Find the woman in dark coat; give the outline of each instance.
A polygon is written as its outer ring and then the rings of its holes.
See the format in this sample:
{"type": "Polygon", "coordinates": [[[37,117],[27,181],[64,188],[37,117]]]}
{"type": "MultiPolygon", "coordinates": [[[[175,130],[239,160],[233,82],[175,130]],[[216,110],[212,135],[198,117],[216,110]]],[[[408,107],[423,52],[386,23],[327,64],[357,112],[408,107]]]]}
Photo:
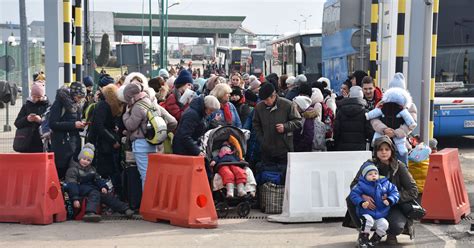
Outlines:
{"type": "Polygon", "coordinates": [[[64,178],[66,172],[71,159],[76,159],[81,149],[81,140],[79,132],[85,128],[85,123],[81,121],[81,103],[86,95],[86,87],[82,84],[78,82],[73,82],[69,88],[64,87],[59,89],[57,92],[56,99],[51,108],[51,112],[49,120],[49,125],[52,131],[51,138],[51,148],[55,155],[55,162],[59,178],[64,178]]]}
{"type": "Polygon", "coordinates": [[[29,137],[30,142],[25,151],[21,151],[23,152],[32,153],[43,152],[43,144],[39,130],[42,120],[41,116],[45,113],[50,104],[45,95],[45,87],[44,82],[34,82],[31,88],[31,97],[27,99],[26,103],[22,107],[16,119],[14,124],[17,129],[30,128],[31,130],[31,137],[29,137]]]}
{"type": "MultiPolygon", "coordinates": [[[[414,229],[413,220],[407,218],[401,211],[398,204],[411,201],[416,199],[418,195],[418,190],[415,182],[412,176],[409,172],[406,165],[402,162],[396,159],[394,143],[386,136],[384,136],[374,141],[374,154],[373,158],[365,162],[361,167],[350,186],[352,188],[357,184],[363,168],[368,165],[372,164],[377,167],[380,175],[385,177],[398,188],[400,196],[399,203],[391,207],[389,214],[386,218],[389,223],[389,228],[387,232],[387,243],[391,245],[397,244],[397,236],[402,233],[409,234],[412,238],[414,234],[414,229]]],[[[347,199],[348,214],[344,220],[343,226],[350,227],[360,227],[360,221],[357,217],[355,211],[355,207],[349,199],[347,199]]],[[[368,196],[363,195],[364,200],[369,201],[369,208],[375,207],[373,204],[374,200],[368,196]]]]}
{"type": "Polygon", "coordinates": [[[338,106],[334,127],[334,135],[336,150],[341,151],[366,150],[368,140],[371,136],[371,130],[370,122],[366,119],[365,114],[367,111],[365,107],[367,102],[363,98],[362,89],[358,86],[353,86],[350,91],[350,97],[343,100],[340,106],[338,106]]]}
{"type": "Polygon", "coordinates": [[[212,96],[207,96],[205,97],[198,97],[192,101],[189,108],[184,113],[178,125],[176,133],[173,140],[173,152],[174,154],[195,156],[202,155],[199,148],[198,143],[199,138],[207,131],[206,117],[220,108],[220,104],[216,97],[212,96]]]}
{"type": "Polygon", "coordinates": [[[116,120],[121,115],[123,107],[117,96],[117,86],[110,84],[101,89],[100,101],[96,105],[93,116],[91,126],[91,130],[89,134],[90,140],[96,147],[95,166],[99,174],[104,178],[110,178],[114,175],[119,172],[119,166],[114,159],[118,152],[120,147],[120,143],[119,136],[116,132],[116,120]]]}

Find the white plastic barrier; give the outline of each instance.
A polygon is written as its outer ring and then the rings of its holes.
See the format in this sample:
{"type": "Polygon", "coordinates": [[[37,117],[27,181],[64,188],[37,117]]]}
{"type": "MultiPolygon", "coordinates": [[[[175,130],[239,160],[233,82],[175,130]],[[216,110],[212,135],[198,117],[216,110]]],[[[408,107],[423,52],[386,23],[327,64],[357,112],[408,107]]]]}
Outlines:
{"type": "Polygon", "coordinates": [[[347,152],[319,152],[289,153],[288,158],[288,166],[287,170],[285,191],[282,214],[269,216],[268,220],[272,222],[281,222],[285,223],[298,222],[320,222],[325,217],[345,217],[346,208],[346,198],[350,191],[350,184],[354,178],[362,164],[371,157],[371,151],[349,151],[347,152]]]}

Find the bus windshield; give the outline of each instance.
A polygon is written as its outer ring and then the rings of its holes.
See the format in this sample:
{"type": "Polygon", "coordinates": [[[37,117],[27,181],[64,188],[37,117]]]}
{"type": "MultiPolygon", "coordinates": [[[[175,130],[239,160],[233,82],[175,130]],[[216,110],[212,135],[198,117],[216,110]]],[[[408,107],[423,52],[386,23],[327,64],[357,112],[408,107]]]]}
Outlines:
{"type": "Polygon", "coordinates": [[[435,97],[474,97],[474,76],[474,68],[464,65],[471,63],[474,59],[474,46],[461,46],[447,46],[438,48],[436,62],[436,76],[435,97]]]}

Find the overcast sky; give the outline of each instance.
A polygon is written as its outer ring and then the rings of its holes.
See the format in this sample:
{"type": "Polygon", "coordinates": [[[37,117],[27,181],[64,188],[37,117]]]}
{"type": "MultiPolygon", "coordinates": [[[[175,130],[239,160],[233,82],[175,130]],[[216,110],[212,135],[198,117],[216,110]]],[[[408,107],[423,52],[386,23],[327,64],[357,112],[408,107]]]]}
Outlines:
{"type": "MultiPolygon", "coordinates": [[[[169,9],[169,14],[204,15],[246,16],[242,26],[258,34],[269,34],[291,32],[298,31],[299,25],[301,25],[301,29],[305,29],[304,18],[300,15],[312,17],[307,18],[306,29],[314,29],[321,28],[323,5],[325,0],[219,0],[181,0],[179,5],[174,6],[169,9]]],[[[142,3],[144,2],[144,12],[148,14],[148,0],[94,0],[90,0],[90,10],[119,12],[142,13],[142,3]]],[[[4,23],[8,21],[15,23],[19,23],[19,13],[18,0],[0,0],[1,12],[0,19],[0,23],[4,23]]],[[[34,20],[44,20],[44,15],[43,0],[26,0],[27,9],[26,10],[28,23],[34,20]]],[[[158,14],[158,0],[152,0],[152,7],[153,13],[158,14]]],[[[176,1],[174,0],[168,0],[168,6],[176,1]]]]}

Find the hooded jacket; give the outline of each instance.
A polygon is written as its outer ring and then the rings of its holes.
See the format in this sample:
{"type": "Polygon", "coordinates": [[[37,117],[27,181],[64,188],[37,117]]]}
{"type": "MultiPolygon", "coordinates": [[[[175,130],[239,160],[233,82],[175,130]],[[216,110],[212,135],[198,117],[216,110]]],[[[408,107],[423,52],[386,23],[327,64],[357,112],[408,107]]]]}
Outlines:
{"type": "MultiPolygon", "coordinates": [[[[396,186],[390,182],[387,178],[381,178],[376,181],[371,182],[366,180],[362,174],[359,178],[358,184],[354,187],[352,189],[349,197],[356,207],[357,215],[360,217],[365,214],[371,215],[374,219],[384,218],[387,216],[391,206],[395,205],[399,199],[399,194],[396,186]],[[374,199],[374,203],[376,207],[374,210],[364,209],[361,205],[365,200],[361,197],[363,194],[371,197],[374,199]],[[389,202],[389,206],[386,206],[383,202],[383,196],[386,195],[389,202]]],[[[369,164],[364,164],[361,170],[363,170],[369,164]]]]}
{"type": "Polygon", "coordinates": [[[173,141],[173,153],[183,155],[190,155],[195,156],[199,155],[200,151],[198,144],[199,138],[206,132],[207,128],[205,109],[204,98],[202,97],[198,97],[191,102],[190,106],[184,113],[180,121],[175,135],[173,141]]]}
{"type": "Polygon", "coordinates": [[[315,118],[319,117],[320,111],[319,114],[315,108],[309,107],[306,111],[302,113],[303,120],[302,128],[295,131],[294,138],[294,148],[295,152],[312,152],[314,133],[314,124],[315,118]]]}
{"type": "Polygon", "coordinates": [[[17,129],[26,128],[30,128],[33,130],[31,139],[31,143],[27,152],[43,152],[43,145],[39,131],[40,124],[35,122],[29,122],[27,119],[28,115],[35,114],[41,116],[45,113],[50,104],[48,100],[40,101],[33,103],[29,98],[26,103],[22,107],[16,119],[14,124],[17,129]]]}
{"type": "Polygon", "coordinates": [[[181,99],[181,95],[178,90],[177,88],[173,89],[171,94],[167,97],[163,104],[165,109],[179,122],[183,113],[189,106],[188,104],[184,105],[179,102],[180,97],[181,99]]]}
{"type": "Polygon", "coordinates": [[[288,100],[277,96],[274,106],[268,108],[263,101],[256,105],[253,120],[253,127],[256,132],[258,141],[261,145],[262,154],[267,154],[274,157],[285,156],[289,152],[294,152],[293,138],[294,132],[302,127],[301,117],[293,104],[288,100]],[[277,133],[275,126],[280,123],[284,125],[284,133],[277,133]]]}
{"type": "Polygon", "coordinates": [[[86,167],[81,166],[78,162],[72,160],[70,166],[66,173],[65,180],[67,184],[68,193],[72,200],[80,200],[82,196],[86,196],[90,191],[95,190],[99,191],[103,188],[108,189],[106,181],[101,178],[94,167],[90,165],[86,167]]]}
{"type": "Polygon", "coordinates": [[[367,121],[365,115],[366,111],[365,105],[366,103],[364,99],[360,98],[345,98],[338,108],[334,125],[334,135],[336,150],[343,151],[366,150],[366,144],[371,135],[371,129],[369,121],[367,121]]]}

